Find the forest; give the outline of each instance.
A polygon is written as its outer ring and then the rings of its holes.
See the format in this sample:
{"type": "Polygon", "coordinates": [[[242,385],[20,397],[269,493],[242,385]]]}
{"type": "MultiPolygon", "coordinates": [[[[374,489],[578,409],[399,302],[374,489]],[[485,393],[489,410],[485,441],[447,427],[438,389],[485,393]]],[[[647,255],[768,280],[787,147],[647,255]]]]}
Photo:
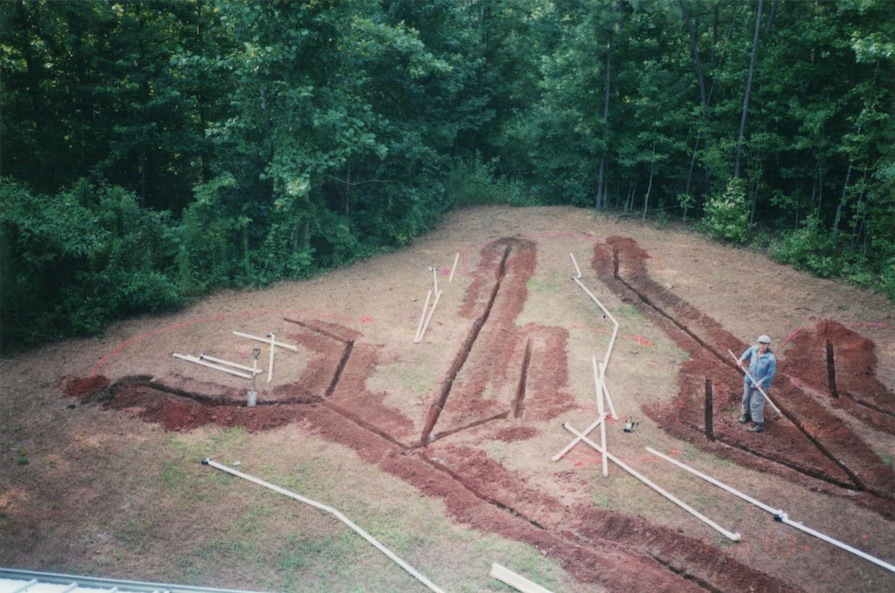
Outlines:
{"type": "Polygon", "coordinates": [[[895,7],[891,0],[383,0],[13,0],[0,3],[0,116],[0,343],[5,351],[67,337],[99,334],[111,321],[132,315],[175,309],[216,289],[257,287],[308,276],[413,242],[453,209],[476,204],[569,205],[663,225],[684,223],[720,241],[765,251],[778,261],[826,277],[839,277],[895,298],[895,7]]]}

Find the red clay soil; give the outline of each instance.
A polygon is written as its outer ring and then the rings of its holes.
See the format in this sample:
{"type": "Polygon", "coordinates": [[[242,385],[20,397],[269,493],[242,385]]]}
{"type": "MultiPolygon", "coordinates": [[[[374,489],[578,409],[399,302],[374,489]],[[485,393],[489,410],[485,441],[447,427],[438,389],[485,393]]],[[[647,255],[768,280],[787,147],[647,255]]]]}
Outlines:
{"type": "MultiPolygon", "coordinates": [[[[890,518],[895,517],[895,473],[843,421],[823,407],[817,398],[834,398],[827,382],[828,367],[796,357],[781,365],[769,394],[783,414],[776,421],[771,406],[766,407],[767,431],[776,433],[773,439],[756,437],[737,426],[743,382],[730,378],[736,365],[728,349],[738,356],[748,347],[717,323],[650,278],[644,264],[649,255],[631,239],[614,237],[594,249],[593,267],[603,281],[622,298],[631,303],[661,327],[691,357],[679,375],[680,391],[671,405],[650,405],[643,410],[670,434],[733,461],[832,493],[840,493],[841,489],[824,487],[827,483],[860,493],[851,499],[890,518]],[[710,385],[712,414],[707,423],[705,395],[710,385]]],[[[804,331],[794,337],[804,342],[802,352],[819,352],[811,343],[840,345],[835,362],[836,385],[848,385],[855,395],[842,395],[837,399],[854,403],[843,407],[862,419],[872,417],[873,426],[892,433],[894,394],[873,378],[876,363],[871,344],[838,324],[821,322],[816,332],[804,331]],[[862,402],[872,402],[872,408],[862,402]]]]}
{"type": "MultiPolygon", "coordinates": [[[[517,238],[504,238],[485,247],[460,313],[471,322],[469,334],[453,355],[452,365],[433,394],[421,434],[413,419],[384,404],[386,394],[368,391],[367,382],[379,362],[381,347],[364,343],[362,334],[329,321],[289,319],[296,327],[288,338],[315,353],[298,381],[281,387],[255,407],[244,407],[245,392],[184,379],[163,385],[147,377],[131,377],[112,383],[100,376],[66,379],[63,392],[84,401],[97,401],[110,408],[124,409],[170,430],[188,430],[210,423],[261,431],[299,421],[309,423],[322,437],[349,446],[364,459],[407,481],[426,494],[443,499],[452,517],[471,527],[529,543],[560,562],[576,579],[619,592],[779,592],[800,590],[726,556],[722,550],[645,521],[593,507],[571,507],[534,488],[478,448],[448,444],[444,437],[462,430],[477,431],[491,439],[514,441],[536,437],[537,429],[495,422],[505,418],[554,419],[575,404],[567,386],[566,332],[561,328],[515,324],[527,297],[526,286],[536,266],[536,244],[517,238]]],[[[895,474],[839,419],[825,410],[814,398],[828,397],[866,423],[893,434],[894,395],[875,379],[872,345],[844,327],[825,322],[792,338],[814,358],[789,360],[781,368],[771,393],[785,417],[767,424],[776,438],[762,439],[746,433],[734,422],[741,392],[727,349],[739,354],[746,346],[715,322],[649,278],[644,262],[649,256],[630,239],[614,238],[596,245],[592,265],[606,285],[653,320],[692,358],[679,371],[680,392],[670,405],[653,405],[644,411],[670,434],[735,462],[835,494],[843,485],[857,492],[860,503],[890,518],[895,517],[895,474]],[[711,414],[705,414],[707,392],[711,414]]]]}

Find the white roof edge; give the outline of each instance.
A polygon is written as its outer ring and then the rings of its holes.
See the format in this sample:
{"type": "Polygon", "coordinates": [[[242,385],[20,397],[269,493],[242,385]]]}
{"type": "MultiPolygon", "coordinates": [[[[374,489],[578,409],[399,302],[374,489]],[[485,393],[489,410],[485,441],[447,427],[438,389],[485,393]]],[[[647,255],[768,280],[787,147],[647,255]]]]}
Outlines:
{"type": "MultiPolygon", "coordinates": [[[[68,586],[77,585],[72,591],[80,589],[101,589],[123,593],[262,593],[252,591],[180,585],[112,579],[65,574],[6,568],[0,567],[0,580],[15,581],[19,582],[21,586],[17,589],[27,593],[41,593],[40,585],[64,585],[68,586]]],[[[0,585],[0,593],[9,589],[0,585]]]]}

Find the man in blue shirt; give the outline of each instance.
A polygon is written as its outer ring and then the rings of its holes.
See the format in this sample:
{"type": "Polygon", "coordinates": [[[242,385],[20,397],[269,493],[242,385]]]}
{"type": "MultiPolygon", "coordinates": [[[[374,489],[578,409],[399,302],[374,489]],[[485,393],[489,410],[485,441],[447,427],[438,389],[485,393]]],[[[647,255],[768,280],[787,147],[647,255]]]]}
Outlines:
{"type": "Polygon", "coordinates": [[[739,359],[741,366],[748,362],[748,374],[744,376],[744,390],[742,402],[742,414],[738,420],[739,424],[745,424],[752,420],[753,424],[747,431],[757,433],[764,433],[764,408],[767,400],[761,390],[767,393],[776,371],[776,358],[769,347],[771,340],[767,335],[760,335],[757,339],[757,344],[748,348],[739,359]]]}

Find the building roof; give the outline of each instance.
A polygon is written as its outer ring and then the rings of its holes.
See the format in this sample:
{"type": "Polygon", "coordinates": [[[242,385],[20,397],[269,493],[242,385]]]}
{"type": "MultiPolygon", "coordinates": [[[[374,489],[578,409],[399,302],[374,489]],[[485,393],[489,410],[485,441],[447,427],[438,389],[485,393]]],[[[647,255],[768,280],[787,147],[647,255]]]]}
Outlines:
{"type": "Polygon", "coordinates": [[[143,582],[108,579],[101,578],[0,568],[0,593],[251,593],[246,591],[143,582]]]}

